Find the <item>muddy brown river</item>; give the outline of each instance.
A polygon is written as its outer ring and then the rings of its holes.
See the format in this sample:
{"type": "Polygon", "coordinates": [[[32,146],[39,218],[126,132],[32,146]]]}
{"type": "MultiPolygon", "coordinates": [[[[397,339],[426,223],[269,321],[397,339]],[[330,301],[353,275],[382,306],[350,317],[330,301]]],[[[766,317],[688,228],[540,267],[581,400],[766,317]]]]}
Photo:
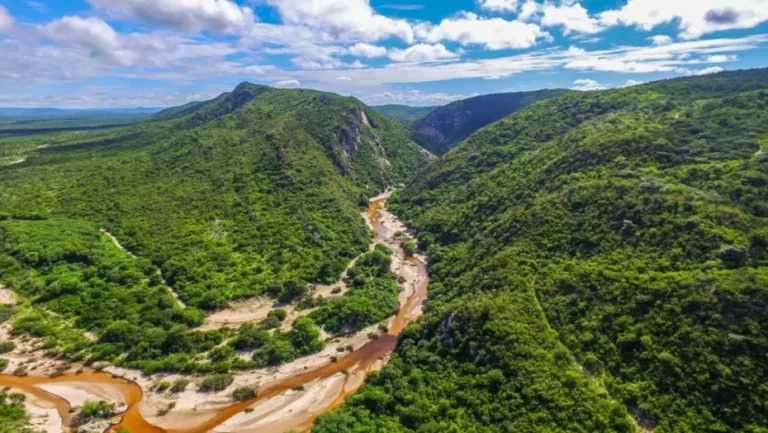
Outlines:
{"type": "MultiPolygon", "coordinates": [[[[214,430],[248,408],[275,398],[303,386],[320,382],[343,373],[345,378],[338,394],[321,399],[319,409],[293,412],[291,421],[298,431],[309,431],[317,414],[336,408],[363,383],[361,379],[349,385],[351,371],[362,372],[366,375],[388,358],[396,346],[398,335],[411,321],[420,315],[423,302],[427,296],[427,271],[424,259],[403,259],[407,266],[413,267],[418,278],[410,282],[413,287],[402,302],[399,311],[389,322],[389,331],[378,338],[369,340],[361,347],[334,362],[329,362],[277,381],[261,389],[256,398],[205,411],[207,417],[191,426],[176,427],[172,425],[156,426],[147,421],[142,413],[141,406],[145,396],[142,387],[135,382],[106,373],[86,370],[79,374],[67,374],[54,378],[29,376],[23,377],[0,374],[0,387],[9,386],[25,393],[55,409],[61,418],[64,430],[69,426],[72,418],[70,402],[42,388],[51,385],[75,383],[82,387],[90,384],[110,387],[120,392],[126,405],[125,411],[118,416],[119,422],[107,430],[114,432],[120,429],[126,429],[133,433],[204,433],[214,430]]],[[[384,209],[388,195],[384,194],[372,200],[366,215],[377,233],[377,242],[388,242],[392,247],[394,232],[405,227],[384,209]]],[[[260,428],[256,426],[242,431],[271,433],[277,430],[276,426],[260,428]]],[[[394,247],[395,254],[403,254],[399,247],[394,247]]]]}

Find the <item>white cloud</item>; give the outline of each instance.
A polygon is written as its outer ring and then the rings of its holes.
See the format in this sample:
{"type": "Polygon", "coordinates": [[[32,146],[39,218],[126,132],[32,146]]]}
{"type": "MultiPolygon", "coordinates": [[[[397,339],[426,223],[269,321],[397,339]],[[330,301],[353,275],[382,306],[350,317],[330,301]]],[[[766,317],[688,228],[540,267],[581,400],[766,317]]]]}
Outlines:
{"type": "Polygon", "coordinates": [[[527,0],[522,6],[518,15],[518,19],[522,21],[527,21],[537,16],[541,9],[541,5],[535,1],[531,0],[527,0]]]}
{"type": "Polygon", "coordinates": [[[543,7],[543,16],[540,24],[546,27],[563,26],[565,35],[572,33],[594,34],[603,30],[596,19],[589,17],[588,11],[579,3],[569,4],[564,4],[560,6],[556,6],[550,3],[546,3],[543,7]]]}
{"type": "Polygon", "coordinates": [[[79,46],[91,49],[93,54],[110,57],[127,66],[135,60],[124,56],[131,53],[119,53],[120,44],[118,35],[110,25],[98,18],[84,18],[76,16],[65,16],[60,19],[51,22],[40,27],[41,32],[49,38],[64,45],[73,46],[79,46]]]}
{"type": "Polygon", "coordinates": [[[713,74],[725,71],[722,67],[709,67],[711,68],[706,68],[701,70],[695,71],[695,75],[700,75],[698,76],[713,74]]]}
{"type": "Polygon", "coordinates": [[[370,5],[369,0],[264,0],[268,4],[276,8],[284,24],[303,26],[310,28],[338,41],[360,41],[367,42],[380,40],[392,37],[398,38],[410,43],[413,39],[413,31],[410,24],[404,20],[391,18],[378,14],[370,5]]]}
{"type": "Polygon", "coordinates": [[[443,41],[455,41],[465,45],[481,45],[490,50],[513,49],[529,48],[535,45],[539,39],[550,38],[550,35],[535,24],[518,21],[510,21],[499,18],[488,19],[479,17],[472,13],[463,13],[456,17],[443,20],[439,25],[421,24],[416,27],[416,33],[419,38],[431,43],[443,41]]]}
{"type": "Polygon", "coordinates": [[[371,58],[375,58],[382,57],[387,55],[387,49],[383,47],[362,43],[359,43],[349,48],[349,53],[359,57],[371,58]]]}
{"type": "Polygon", "coordinates": [[[488,10],[496,12],[513,12],[517,11],[519,3],[518,0],[478,0],[478,3],[482,9],[488,10]]]}
{"type": "Polygon", "coordinates": [[[573,82],[574,86],[570,89],[580,91],[589,91],[606,89],[606,86],[594,80],[590,79],[578,79],[573,82]]]}
{"type": "Polygon", "coordinates": [[[676,0],[628,0],[627,4],[619,9],[606,11],[599,15],[602,25],[613,26],[621,24],[633,26],[648,31],[660,25],[670,23],[677,23],[682,38],[689,39],[694,39],[706,34],[722,30],[752,28],[768,19],[768,0],[698,0],[694,1],[676,0]]]}
{"type": "Polygon", "coordinates": [[[15,21],[13,17],[9,12],[4,6],[0,5],[0,34],[7,33],[11,32],[15,25],[15,21]]]}
{"type": "MultiPolygon", "coordinates": [[[[434,82],[461,79],[486,78],[501,78],[524,72],[553,70],[562,67],[579,70],[596,70],[610,72],[635,73],[664,72],[687,74],[690,66],[701,63],[696,56],[702,56],[754,50],[764,47],[768,40],[768,35],[756,35],[742,38],[727,38],[673,43],[662,47],[643,46],[639,47],[627,46],[604,50],[589,51],[579,48],[542,50],[535,52],[494,58],[424,64],[391,64],[387,66],[344,71],[344,75],[352,78],[358,87],[377,86],[388,84],[434,82]]],[[[305,79],[323,83],[337,83],[338,71],[294,72],[297,79],[305,79]]]]}
{"type": "Polygon", "coordinates": [[[703,58],[702,61],[705,63],[722,63],[734,61],[738,59],[736,55],[710,55],[703,58]]]}
{"type": "Polygon", "coordinates": [[[341,76],[337,78],[337,80],[342,81],[353,81],[351,77],[343,76],[341,76]]]}
{"type": "Polygon", "coordinates": [[[645,82],[632,79],[628,80],[621,86],[624,87],[630,87],[639,85],[644,84],[644,83],[645,82]]]}
{"type": "Polygon", "coordinates": [[[381,105],[392,104],[418,106],[426,106],[443,105],[458,100],[469,98],[478,95],[477,93],[467,94],[431,93],[423,93],[417,90],[412,90],[401,92],[384,92],[361,96],[362,100],[371,105],[381,105]]]}
{"type": "Polygon", "coordinates": [[[300,81],[296,80],[284,80],[275,83],[276,88],[277,87],[284,88],[296,88],[301,86],[301,85],[300,81]]]}
{"type": "Polygon", "coordinates": [[[664,35],[655,35],[648,38],[647,39],[651,41],[653,45],[658,46],[668,45],[669,44],[673,42],[673,40],[670,36],[664,35]]]}
{"type": "Polygon", "coordinates": [[[418,44],[403,50],[398,49],[390,51],[389,58],[394,61],[401,62],[418,63],[457,58],[457,54],[450,51],[442,44],[428,45],[430,44],[418,44]]]}
{"type": "Polygon", "coordinates": [[[190,31],[211,30],[219,32],[236,32],[254,23],[255,15],[250,8],[241,6],[230,0],[87,0],[93,5],[107,11],[110,15],[119,18],[137,19],[152,25],[167,26],[190,31]]]}

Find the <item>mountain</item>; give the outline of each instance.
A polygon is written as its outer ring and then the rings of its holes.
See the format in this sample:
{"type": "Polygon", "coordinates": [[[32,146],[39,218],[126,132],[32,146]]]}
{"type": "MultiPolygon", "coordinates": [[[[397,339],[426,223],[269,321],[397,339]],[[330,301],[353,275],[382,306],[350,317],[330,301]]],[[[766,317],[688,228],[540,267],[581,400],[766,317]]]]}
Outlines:
{"type": "Polygon", "coordinates": [[[185,329],[201,325],[204,310],[219,309],[233,301],[265,294],[284,297],[311,282],[334,283],[350,261],[368,248],[371,232],[360,215],[370,197],[404,180],[426,163],[426,153],[409,139],[410,132],[396,121],[382,117],[356,99],[311,90],[281,90],[245,83],[214,100],[166,111],[145,122],[125,128],[7,139],[0,150],[9,162],[0,165],[0,281],[29,302],[16,317],[13,331],[51,338],[50,351],[114,361],[149,370],[165,369],[190,371],[194,356],[222,343],[223,332],[185,333],[185,329]],[[75,331],[87,330],[100,337],[95,344],[75,331]],[[168,291],[173,289],[187,308],[181,309],[168,291]],[[122,248],[138,258],[133,260],[122,248]]]}
{"type": "Polygon", "coordinates": [[[0,107],[0,117],[57,117],[77,115],[79,116],[96,115],[125,114],[151,114],[159,112],[163,108],[149,107],[119,108],[104,108],[82,109],[66,109],[39,107],[40,108],[24,108],[0,107]]]}
{"type": "Polygon", "coordinates": [[[570,94],[535,104],[479,131],[418,175],[390,205],[417,230],[421,246],[429,252],[431,281],[425,319],[404,334],[389,364],[341,409],[320,419],[313,432],[415,431],[542,432],[758,432],[767,429],[768,332],[768,159],[763,152],[768,144],[768,70],[762,69],[664,81],[630,88],[570,94]]]}
{"type": "Polygon", "coordinates": [[[407,126],[411,126],[437,108],[434,106],[416,107],[401,105],[385,105],[381,106],[372,106],[373,109],[380,114],[392,118],[401,122],[407,126]]]}
{"type": "Polygon", "coordinates": [[[479,96],[454,102],[445,106],[439,107],[412,124],[417,133],[418,140],[425,148],[438,155],[444,154],[457,144],[479,129],[503,118],[538,101],[563,95],[570,92],[566,90],[555,89],[530,92],[494,94],[479,96]]]}

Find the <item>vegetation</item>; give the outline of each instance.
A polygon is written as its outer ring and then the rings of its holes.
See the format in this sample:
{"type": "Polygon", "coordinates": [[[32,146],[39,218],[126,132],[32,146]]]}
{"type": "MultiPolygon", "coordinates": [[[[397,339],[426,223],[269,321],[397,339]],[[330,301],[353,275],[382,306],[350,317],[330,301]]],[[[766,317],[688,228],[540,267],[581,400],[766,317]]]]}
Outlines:
{"type": "Polygon", "coordinates": [[[412,124],[417,133],[416,138],[419,143],[436,155],[443,155],[460,142],[481,128],[501,119],[538,101],[556,97],[569,92],[565,90],[542,90],[531,92],[508,93],[484,95],[454,102],[445,106],[435,109],[425,116],[412,124]]]}
{"type": "Polygon", "coordinates": [[[29,415],[26,410],[24,402],[26,400],[25,395],[17,393],[9,393],[9,389],[0,390],[0,433],[33,433],[29,426],[29,415]]]}
{"type": "Polygon", "coordinates": [[[352,333],[384,320],[391,316],[396,311],[400,287],[390,272],[391,252],[385,245],[377,245],[374,251],[365,254],[359,258],[355,265],[348,273],[351,289],[343,296],[321,306],[311,313],[310,317],[328,332],[334,334],[352,333]]]}
{"type": "Polygon", "coordinates": [[[535,104],[478,132],[427,169],[391,203],[419,233],[420,244],[430,253],[430,295],[425,320],[406,331],[391,362],[340,410],[319,419],[314,432],[420,431],[555,432],[633,431],[629,417],[653,432],[764,432],[767,425],[768,346],[768,164],[757,152],[768,136],[768,69],[659,82],[631,88],[567,95],[535,104]]]}
{"type": "Polygon", "coordinates": [[[202,381],[198,387],[199,392],[206,393],[223,391],[225,389],[234,382],[234,377],[230,374],[216,374],[207,377],[202,381]]]}
{"type": "Polygon", "coordinates": [[[254,398],[258,395],[259,389],[259,385],[253,386],[244,386],[238,387],[233,391],[232,396],[235,401],[241,401],[239,402],[250,400],[254,398]]]}
{"type": "MultiPolygon", "coordinates": [[[[227,331],[189,332],[204,321],[203,311],[223,308],[231,301],[270,293],[282,302],[292,302],[306,294],[308,282],[335,282],[348,263],[367,248],[371,236],[360,215],[360,206],[367,204],[367,197],[404,178],[426,161],[423,151],[411,141],[406,128],[373,112],[355,99],[308,90],[277,90],[245,83],[217,99],[161,112],[151,121],[125,128],[0,139],[0,280],[23,298],[13,323],[14,333],[43,337],[47,350],[76,359],[104,360],[153,372],[162,370],[207,373],[254,366],[222,351],[210,357],[207,353],[228,339],[227,331]],[[4,165],[1,159],[26,159],[22,164],[4,165]],[[85,330],[98,335],[96,343],[82,336],[85,330]],[[177,293],[187,308],[177,304],[171,292],[177,293]]],[[[300,345],[295,355],[316,351],[316,344],[300,345]]]]}
{"type": "Polygon", "coordinates": [[[407,126],[412,126],[437,108],[433,106],[416,107],[401,105],[384,105],[371,107],[378,113],[387,117],[397,120],[407,126]]]}
{"type": "Polygon", "coordinates": [[[73,426],[81,426],[96,420],[103,420],[108,419],[115,415],[115,404],[108,401],[100,400],[102,401],[86,401],[75,416],[72,422],[73,426]]]}

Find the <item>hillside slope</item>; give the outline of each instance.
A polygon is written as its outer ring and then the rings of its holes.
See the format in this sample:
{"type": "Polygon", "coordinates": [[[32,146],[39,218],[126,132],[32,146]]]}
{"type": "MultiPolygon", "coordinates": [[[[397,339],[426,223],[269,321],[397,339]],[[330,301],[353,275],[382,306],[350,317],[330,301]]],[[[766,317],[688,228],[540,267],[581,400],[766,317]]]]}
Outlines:
{"type": "Polygon", "coordinates": [[[417,133],[417,139],[425,148],[438,155],[446,153],[457,144],[479,129],[501,119],[538,101],[556,97],[568,93],[567,90],[556,89],[525,92],[484,95],[454,102],[448,105],[435,109],[412,125],[417,133]]]}
{"type": "Polygon", "coordinates": [[[476,133],[421,174],[399,196],[399,211],[419,232],[420,243],[430,252],[430,298],[425,322],[407,332],[390,364],[342,409],[321,419],[314,432],[364,432],[371,425],[387,426],[387,431],[575,432],[634,431],[618,420],[628,412],[646,432],[763,432],[768,428],[768,361],[768,158],[759,150],[768,144],[768,70],[753,70],[660,82],[631,88],[574,94],[536,104],[476,133]],[[591,404],[581,380],[600,384],[620,407],[591,404]],[[571,358],[580,365],[573,377],[564,373],[571,358]],[[549,335],[563,344],[563,349],[545,339],[549,335]],[[481,389],[482,393],[465,395],[466,389],[481,389]],[[561,394],[560,386],[580,392],[561,394]]]}
{"type": "MultiPolygon", "coordinates": [[[[117,130],[49,136],[45,145],[34,146],[42,138],[17,139],[34,145],[2,143],[24,153],[22,163],[0,166],[0,281],[31,303],[14,325],[18,331],[55,339],[54,346],[71,355],[90,344],[81,337],[64,339],[68,324],[96,333],[110,347],[101,347],[99,357],[107,359],[142,342],[163,347],[144,347],[137,359],[153,359],[176,350],[161,343],[166,332],[178,333],[201,323],[203,310],[220,308],[235,300],[266,294],[290,300],[293,292],[311,282],[335,282],[350,260],[368,248],[371,233],[360,215],[367,198],[404,179],[424,164],[425,154],[409,137],[409,132],[397,122],[384,118],[355,99],[310,90],[279,90],[246,83],[212,101],[160,112],[156,120],[117,130]],[[189,308],[181,310],[163,285],[163,278],[189,308]],[[103,230],[139,259],[133,259],[115,246],[103,230]],[[48,310],[74,320],[70,322],[47,316],[48,310]]],[[[221,335],[197,333],[182,352],[202,353],[195,345],[219,344],[221,335]]]]}
{"type": "Polygon", "coordinates": [[[432,106],[420,107],[416,107],[400,105],[385,105],[381,106],[372,106],[373,109],[380,114],[399,121],[407,126],[411,126],[418,121],[426,116],[438,107],[432,106]]]}

